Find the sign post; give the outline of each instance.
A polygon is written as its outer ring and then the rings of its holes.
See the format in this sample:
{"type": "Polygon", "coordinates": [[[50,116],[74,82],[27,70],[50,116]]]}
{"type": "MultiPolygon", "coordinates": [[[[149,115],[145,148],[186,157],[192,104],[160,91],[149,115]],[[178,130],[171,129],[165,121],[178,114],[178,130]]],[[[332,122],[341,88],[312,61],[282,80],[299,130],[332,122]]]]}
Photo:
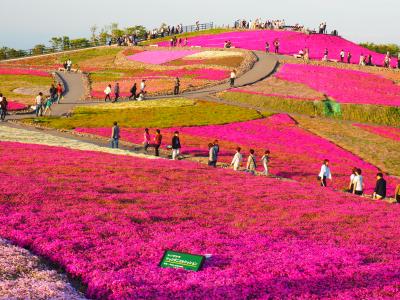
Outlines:
{"type": "Polygon", "coordinates": [[[167,250],[164,254],[159,265],[163,268],[178,268],[193,271],[199,271],[203,265],[205,260],[205,256],[199,255],[194,255],[186,253],[178,252],[167,250]]]}

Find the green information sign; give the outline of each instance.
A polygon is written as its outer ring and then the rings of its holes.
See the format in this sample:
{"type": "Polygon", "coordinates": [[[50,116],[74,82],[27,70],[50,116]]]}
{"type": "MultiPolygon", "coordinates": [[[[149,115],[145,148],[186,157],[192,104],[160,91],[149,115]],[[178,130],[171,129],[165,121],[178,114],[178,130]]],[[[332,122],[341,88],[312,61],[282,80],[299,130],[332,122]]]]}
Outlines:
{"type": "Polygon", "coordinates": [[[160,263],[160,267],[165,268],[181,268],[186,270],[195,271],[199,271],[201,268],[205,260],[205,256],[199,255],[195,255],[167,250],[165,251],[162,259],[160,263]]]}

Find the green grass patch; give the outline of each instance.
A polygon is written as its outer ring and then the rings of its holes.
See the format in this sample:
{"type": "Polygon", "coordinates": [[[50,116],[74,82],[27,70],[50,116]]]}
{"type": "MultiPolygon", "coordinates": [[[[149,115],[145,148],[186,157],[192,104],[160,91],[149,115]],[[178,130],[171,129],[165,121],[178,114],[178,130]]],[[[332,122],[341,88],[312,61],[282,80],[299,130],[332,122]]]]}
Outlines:
{"type": "MultiPolygon", "coordinates": [[[[234,31],[233,29],[215,28],[216,29],[211,29],[202,31],[198,31],[187,33],[179,34],[175,36],[178,38],[187,38],[205,35],[213,35],[234,31]]],[[[169,41],[171,38],[171,36],[165,36],[167,37],[143,41],[145,42],[140,43],[142,46],[154,44],[166,41],[169,41]]]]}
{"type": "Polygon", "coordinates": [[[72,52],[64,53],[57,55],[58,57],[59,62],[62,63],[68,59],[68,58],[72,60],[73,64],[78,64],[87,60],[88,60],[99,57],[110,56],[115,57],[121,50],[121,48],[113,47],[104,47],[100,48],[90,48],[86,50],[72,52]]]}
{"type": "Polygon", "coordinates": [[[53,82],[53,77],[47,77],[27,75],[0,75],[0,92],[4,94],[9,100],[18,99],[27,99],[32,98],[33,103],[33,97],[29,95],[24,95],[12,92],[17,88],[28,88],[45,87],[49,87],[42,92],[46,93],[50,87],[53,82]]]}
{"type": "Polygon", "coordinates": [[[123,127],[139,128],[148,127],[152,127],[165,128],[179,126],[195,126],[215,124],[225,124],[235,122],[252,120],[263,117],[257,111],[249,109],[244,109],[239,107],[203,101],[196,101],[185,99],[167,99],[170,103],[175,102],[179,103],[166,106],[155,107],[153,102],[165,100],[160,100],[148,101],[150,107],[137,106],[139,107],[127,107],[123,102],[120,106],[124,109],[98,109],[95,107],[76,107],[71,118],[59,118],[49,117],[25,120],[25,122],[39,124],[58,129],[74,129],[80,127],[90,128],[109,127],[115,120],[123,127]]]}
{"type": "MultiPolygon", "coordinates": [[[[295,113],[313,116],[325,117],[323,104],[320,101],[317,105],[315,110],[313,101],[305,101],[275,97],[271,97],[259,95],[255,95],[244,93],[226,92],[220,94],[220,97],[234,104],[244,104],[249,105],[261,111],[265,110],[270,111],[295,113]]],[[[371,123],[389,126],[398,127],[400,126],[400,107],[395,107],[372,105],[348,104],[341,104],[342,115],[333,117],[333,118],[364,123],[371,123]]]]}

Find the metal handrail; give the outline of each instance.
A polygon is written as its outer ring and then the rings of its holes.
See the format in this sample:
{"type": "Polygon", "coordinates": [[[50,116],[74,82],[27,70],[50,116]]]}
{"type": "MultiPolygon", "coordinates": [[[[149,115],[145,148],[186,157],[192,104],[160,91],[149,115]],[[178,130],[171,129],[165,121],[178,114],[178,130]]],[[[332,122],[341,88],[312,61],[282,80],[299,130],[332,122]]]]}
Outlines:
{"type": "MultiPolygon", "coordinates": [[[[55,53],[72,50],[82,49],[108,45],[108,42],[96,41],[94,42],[86,40],[81,43],[66,46],[54,47],[46,47],[33,49],[23,50],[16,50],[10,57],[0,58],[0,60],[3,60],[40,55],[55,53]]],[[[195,25],[183,26],[180,33],[187,33],[191,32],[208,30],[214,28],[213,22],[207,23],[195,25]]],[[[142,36],[137,38],[137,43],[147,40],[146,36],[142,36]]],[[[165,33],[153,36],[154,39],[164,37],[167,35],[165,33]]],[[[111,42],[116,42],[115,37],[111,42]]]]}

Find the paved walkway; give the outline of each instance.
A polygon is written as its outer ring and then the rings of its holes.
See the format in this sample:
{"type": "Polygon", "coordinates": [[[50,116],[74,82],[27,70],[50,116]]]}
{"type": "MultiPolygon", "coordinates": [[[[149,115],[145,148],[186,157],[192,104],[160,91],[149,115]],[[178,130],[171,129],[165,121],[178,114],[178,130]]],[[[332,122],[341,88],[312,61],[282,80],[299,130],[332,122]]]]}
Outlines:
{"type": "MultiPolygon", "coordinates": [[[[100,101],[92,101],[82,100],[84,93],[84,83],[82,75],[78,73],[74,73],[56,72],[63,82],[65,89],[64,100],[59,104],[54,104],[52,107],[52,116],[61,116],[65,115],[73,110],[73,108],[79,105],[92,105],[100,103],[100,101]]],[[[256,55],[257,60],[251,69],[236,80],[235,87],[241,87],[255,83],[264,79],[274,73],[279,63],[277,56],[259,51],[252,52],[256,55]]],[[[230,89],[229,83],[224,83],[218,85],[194,91],[183,93],[179,97],[200,98],[215,101],[214,97],[209,97],[212,95],[230,89]]],[[[15,115],[11,115],[6,119],[18,119],[31,118],[34,114],[19,114],[15,115]]],[[[164,95],[166,96],[148,97],[147,100],[169,98],[174,97],[171,95],[164,95]]]]}

